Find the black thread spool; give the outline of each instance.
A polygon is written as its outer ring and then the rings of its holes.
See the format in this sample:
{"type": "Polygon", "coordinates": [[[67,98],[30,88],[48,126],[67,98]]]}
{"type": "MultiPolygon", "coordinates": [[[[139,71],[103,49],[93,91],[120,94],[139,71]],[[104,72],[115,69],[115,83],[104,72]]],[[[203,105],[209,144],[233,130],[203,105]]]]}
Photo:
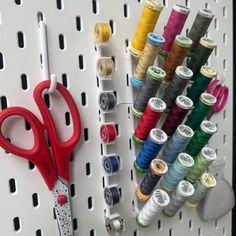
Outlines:
{"type": "Polygon", "coordinates": [[[114,111],[117,104],[117,100],[115,94],[112,92],[102,92],[101,94],[100,92],[99,99],[99,103],[100,109],[103,111],[101,112],[107,113],[112,112],[114,111]]]}
{"type": "Polygon", "coordinates": [[[203,37],[206,33],[209,26],[214,16],[213,12],[207,9],[200,9],[194,21],[189,33],[188,37],[190,37],[191,38],[193,42],[189,52],[190,56],[195,49],[201,37],[203,37]]]}
{"type": "Polygon", "coordinates": [[[191,78],[193,74],[191,70],[185,66],[178,66],[176,69],[174,74],[170,83],[166,89],[164,95],[162,99],[166,104],[168,109],[172,108],[171,107],[178,95],[182,94],[182,93],[188,82],[191,78]]]}
{"type": "Polygon", "coordinates": [[[113,187],[108,187],[104,188],[104,196],[106,203],[110,206],[112,206],[120,202],[120,194],[119,189],[115,186],[113,187]]]}
{"type": "Polygon", "coordinates": [[[139,187],[136,190],[136,195],[139,200],[143,201],[147,201],[149,198],[151,194],[161,177],[162,176],[168,171],[168,167],[166,163],[163,160],[159,159],[155,159],[151,162],[149,171],[148,171],[139,187]]]}
{"type": "Polygon", "coordinates": [[[193,74],[191,81],[194,81],[197,74],[200,70],[201,66],[205,65],[209,57],[216,46],[216,43],[212,40],[208,38],[204,37],[202,37],[196,47],[192,52],[192,54],[190,62],[188,64],[188,68],[192,70],[193,74]]]}
{"type": "Polygon", "coordinates": [[[145,109],[148,102],[151,97],[155,97],[156,94],[166,74],[164,70],[158,67],[154,66],[150,66],[148,69],[144,86],[143,86],[141,91],[137,96],[132,107],[132,113],[136,116],[141,117],[145,109]]]}

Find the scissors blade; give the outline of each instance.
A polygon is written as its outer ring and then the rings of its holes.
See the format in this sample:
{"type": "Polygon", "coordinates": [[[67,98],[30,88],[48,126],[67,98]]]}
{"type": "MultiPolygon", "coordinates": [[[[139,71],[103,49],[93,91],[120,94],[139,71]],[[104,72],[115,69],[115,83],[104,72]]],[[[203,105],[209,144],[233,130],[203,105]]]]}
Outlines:
{"type": "Polygon", "coordinates": [[[73,236],[72,220],[71,207],[70,209],[69,193],[68,186],[59,179],[57,179],[57,180],[54,187],[52,191],[53,195],[54,204],[56,216],[60,233],[61,236],[73,236]]]}

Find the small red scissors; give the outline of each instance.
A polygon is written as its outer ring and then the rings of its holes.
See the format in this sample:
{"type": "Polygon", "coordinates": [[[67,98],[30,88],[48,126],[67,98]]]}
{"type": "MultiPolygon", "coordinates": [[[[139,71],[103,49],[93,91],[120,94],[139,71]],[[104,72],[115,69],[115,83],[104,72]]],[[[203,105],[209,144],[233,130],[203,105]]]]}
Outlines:
{"type": "Polygon", "coordinates": [[[62,236],[73,236],[71,209],[69,199],[69,182],[70,178],[69,169],[69,160],[72,152],[75,146],[79,141],[81,132],[80,117],[76,104],[69,92],[62,84],[58,83],[56,88],[64,98],[70,110],[73,122],[73,133],[69,140],[62,142],[59,140],[56,128],[50,112],[44,100],[42,95],[45,90],[50,88],[50,80],[44,81],[38,84],[34,90],[34,99],[39,109],[43,119],[43,123],[41,123],[37,117],[30,111],[22,107],[10,107],[0,112],[0,146],[8,152],[20,157],[26,158],[35,164],[39,170],[53,196],[54,205],[60,234],[62,236]],[[18,147],[13,144],[3,135],[2,126],[4,121],[11,116],[20,116],[25,118],[29,123],[31,125],[34,137],[34,146],[30,149],[23,149],[18,147]],[[52,160],[44,135],[45,130],[47,131],[51,145],[54,162],[52,160]]]}
{"type": "Polygon", "coordinates": [[[208,87],[207,92],[211,94],[217,98],[217,101],[208,115],[207,118],[209,120],[213,114],[222,111],[228,99],[229,91],[228,87],[222,84],[224,81],[224,79],[220,81],[220,80],[215,79],[210,83],[208,87]]]}

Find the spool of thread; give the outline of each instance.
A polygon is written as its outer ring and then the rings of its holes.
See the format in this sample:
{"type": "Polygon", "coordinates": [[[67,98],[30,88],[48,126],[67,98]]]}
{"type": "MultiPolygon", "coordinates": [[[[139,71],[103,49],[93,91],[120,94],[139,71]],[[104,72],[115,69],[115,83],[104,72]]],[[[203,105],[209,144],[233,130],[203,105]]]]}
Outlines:
{"type": "Polygon", "coordinates": [[[157,215],[159,213],[169,204],[170,200],[169,196],[168,195],[165,191],[160,189],[156,189],[153,193],[150,199],[148,200],[139,213],[136,218],[136,221],[139,226],[144,227],[144,228],[149,226],[157,215]]]}
{"type": "Polygon", "coordinates": [[[172,107],[170,112],[167,117],[162,127],[162,129],[168,136],[172,136],[176,129],[182,122],[190,109],[192,108],[193,104],[192,100],[185,96],[181,95],[180,95],[176,98],[175,103],[172,107]]]}
{"type": "Polygon", "coordinates": [[[143,87],[142,87],[141,91],[137,96],[132,107],[132,112],[135,116],[140,117],[141,117],[145,109],[148,102],[151,97],[155,97],[156,94],[158,89],[159,89],[160,85],[166,74],[162,69],[155,66],[150,66],[148,69],[145,82],[143,87]]]}
{"type": "Polygon", "coordinates": [[[139,187],[136,188],[136,193],[135,191],[137,198],[141,201],[146,201],[150,198],[151,194],[161,177],[162,176],[168,171],[168,167],[166,163],[162,160],[158,159],[155,159],[151,162],[149,171],[148,171],[139,187]]]}
{"type": "Polygon", "coordinates": [[[151,98],[150,98],[147,106],[146,107],[144,112],[138,124],[134,134],[133,136],[133,140],[137,143],[139,144],[143,144],[147,138],[151,130],[152,129],[156,127],[156,125],[160,118],[163,112],[166,108],[166,104],[160,99],[155,97],[151,98]]]}
{"type": "Polygon", "coordinates": [[[192,129],[189,127],[185,125],[179,125],[173,135],[167,143],[163,151],[162,155],[162,159],[169,165],[173,164],[177,157],[179,153],[181,153],[185,149],[188,144],[194,133],[192,129]]]}
{"type": "Polygon", "coordinates": [[[106,79],[111,78],[114,72],[115,68],[115,66],[113,60],[110,58],[100,58],[97,60],[96,71],[97,69],[97,74],[100,79],[106,79]]]}
{"type": "Polygon", "coordinates": [[[208,147],[204,147],[201,151],[195,158],[195,164],[191,169],[187,175],[185,179],[194,184],[205,171],[208,167],[216,158],[217,157],[216,152],[212,149],[208,147]]]}
{"type": "Polygon", "coordinates": [[[217,129],[216,124],[210,121],[204,120],[196,131],[193,137],[187,146],[185,150],[185,152],[194,157],[198,154],[201,150],[208,142],[212,136],[213,134],[217,132],[217,129]]]}
{"type": "Polygon", "coordinates": [[[168,53],[170,50],[176,35],[180,34],[182,30],[190,11],[190,10],[191,9],[186,6],[178,4],[175,4],[172,9],[171,13],[166,26],[165,27],[163,37],[164,37],[166,41],[165,42],[162,46],[160,50],[160,55],[164,57],[167,57],[168,53]]]}
{"type": "Polygon", "coordinates": [[[188,90],[187,95],[193,102],[195,104],[199,98],[201,94],[202,93],[206,90],[211,81],[216,75],[216,71],[211,67],[206,66],[202,66],[199,73],[197,74],[193,84],[192,85],[188,90]]]}
{"type": "Polygon", "coordinates": [[[134,74],[131,78],[131,81],[132,85],[139,88],[143,86],[143,82],[145,78],[145,76],[150,65],[151,66],[152,66],[159,52],[160,47],[165,41],[165,39],[161,36],[157,34],[153,33],[148,33],[147,38],[147,40],[143,51],[136,67],[134,74]]]}
{"type": "Polygon", "coordinates": [[[123,218],[119,215],[117,214],[115,214],[111,216],[106,218],[105,220],[105,224],[106,228],[107,231],[110,236],[114,236],[118,234],[118,235],[121,234],[124,230],[124,222],[123,218]]]}
{"type": "Polygon", "coordinates": [[[179,182],[179,183],[175,190],[173,191],[171,196],[169,205],[168,206],[164,208],[163,213],[168,217],[173,217],[184,204],[188,198],[192,196],[193,195],[195,190],[193,186],[190,182],[183,180],[179,182]]]}
{"type": "Polygon", "coordinates": [[[138,57],[140,57],[143,50],[146,42],[146,38],[148,33],[153,31],[160,14],[164,7],[164,5],[155,0],[146,0],[144,8],[137,28],[130,48],[130,52],[133,56],[138,57]]]}
{"type": "Polygon", "coordinates": [[[195,49],[192,53],[191,59],[189,63],[188,64],[188,68],[190,68],[193,72],[193,77],[190,79],[194,81],[196,77],[196,76],[201,68],[201,66],[205,65],[214,48],[216,47],[216,43],[210,39],[205,37],[202,37],[197,45],[195,49]]]}
{"type": "Polygon", "coordinates": [[[202,93],[199,99],[196,103],[196,105],[194,109],[192,111],[190,115],[189,114],[185,123],[187,125],[193,129],[195,131],[199,126],[206,116],[210,111],[213,107],[217,100],[214,96],[208,93],[202,93]]]}
{"type": "Polygon", "coordinates": [[[117,132],[116,128],[114,124],[108,123],[110,124],[105,124],[101,125],[100,129],[100,133],[101,141],[106,144],[108,144],[114,142],[117,136],[117,132]]]}
{"type": "Polygon", "coordinates": [[[94,40],[97,45],[106,44],[108,43],[111,37],[112,33],[111,28],[109,23],[105,23],[99,22],[101,23],[96,23],[94,30],[94,40]]]}
{"type": "Polygon", "coordinates": [[[177,96],[181,94],[188,83],[193,74],[191,70],[188,68],[184,66],[178,66],[176,69],[171,81],[170,82],[168,86],[165,90],[165,92],[162,98],[162,100],[166,103],[167,107],[167,109],[170,109],[175,100],[177,96]]]}
{"type": "Polygon", "coordinates": [[[167,140],[167,135],[161,130],[157,128],[155,128],[151,130],[148,138],[144,144],[143,148],[142,148],[137,157],[134,163],[134,168],[138,171],[142,173],[146,173],[148,171],[151,161],[157,156],[161,149],[163,145],[167,140]]]}
{"type": "Polygon", "coordinates": [[[112,92],[102,92],[101,94],[100,92],[99,99],[99,106],[102,112],[106,113],[113,112],[115,110],[117,103],[117,99],[114,93],[112,92]]]}
{"type": "Polygon", "coordinates": [[[180,153],[177,158],[169,169],[169,170],[166,175],[164,175],[161,181],[161,186],[164,190],[168,192],[172,192],[176,187],[180,181],[184,179],[184,178],[188,173],[191,167],[193,167],[194,163],[194,159],[189,155],[186,153],[180,153]]]}
{"type": "Polygon", "coordinates": [[[178,35],[177,35],[169,53],[163,65],[163,69],[166,73],[166,76],[164,81],[167,83],[169,83],[176,69],[176,67],[182,64],[187,53],[192,44],[192,40],[189,38],[184,36],[178,35]]]}
{"type": "Polygon", "coordinates": [[[114,186],[115,187],[105,187],[104,190],[104,197],[106,202],[108,206],[114,206],[114,205],[119,203],[120,201],[120,193],[118,187],[114,186]]]}
{"type": "Polygon", "coordinates": [[[207,9],[200,9],[195,19],[191,28],[188,36],[192,39],[193,43],[191,49],[190,48],[190,53],[192,53],[195,49],[195,48],[199,41],[201,37],[203,37],[206,33],[209,26],[214,16],[213,12],[207,9]]]}
{"type": "Polygon", "coordinates": [[[194,186],[195,190],[195,193],[187,200],[186,205],[188,207],[196,207],[199,202],[205,197],[207,193],[211,188],[215,187],[217,183],[215,177],[212,175],[208,173],[204,173],[197,182],[194,186]]]}
{"type": "Polygon", "coordinates": [[[120,166],[120,162],[117,156],[117,155],[113,154],[115,155],[104,156],[103,159],[103,167],[106,173],[109,174],[113,174],[119,171],[120,166]]]}

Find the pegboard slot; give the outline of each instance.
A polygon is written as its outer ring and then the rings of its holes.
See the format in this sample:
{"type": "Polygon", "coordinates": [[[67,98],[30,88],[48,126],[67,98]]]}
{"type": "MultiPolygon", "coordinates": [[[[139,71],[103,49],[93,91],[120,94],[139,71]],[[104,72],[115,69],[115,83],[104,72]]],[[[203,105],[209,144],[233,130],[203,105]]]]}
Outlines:
{"type": "Polygon", "coordinates": [[[18,40],[18,44],[19,48],[24,48],[25,46],[24,33],[22,32],[18,32],[17,34],[18,40]]]}
{"type": "Polygon", "coordinates": [[[39,206],[39,202],[38,195],[39,194],[35,193],[33,194],[32,195],[32,201],[33,207],[38,207],[39,206]]]}
{"type": "Polygon", "coordinates": [[[169,236],[173,236],[172,233],[172,228],[170,228],[169,231],[169,236]]]}
{"type": "Polygon", "coordinates": [[[21,228],[20,220],[19,217],[15,217],[13,220],[14,228],[15,231],[19,231],[21,228]]]}
{"type": "Polygon", "coordinates": [[[83,28],[82,21],[80,16],[77,16],[76,19],[76,29],[80,32],[81,32],[83,28]]]}
{"type": "Polygon", "coordinates": [[[79,55],[78,57],[79,67],[80,70],[84,70],[85,68],[85,64],[83,55],[79,55]]]}
{"type": "Polygon", "coordinates": [[[16,5],[22,5],[23,4],[23,0],[15,0],[16,5]]]}
{"type": "Polygon", "coordinates": [[[127,18],[129,17],[129,6],[126,4],[124,4],[123,7],[124,13],[124,17],[127,18]]]}
{"type": "Polygon", "coordinates": [[[0,51],[0,70],[3,70],[4,68],[4,57],[2,53],[0,51]]]}
{"type": "Polygon", "coordinates": [[[160,219],[159,219],[157,224],[158,230],[161,230],[162,228],[162,223],[160,219]]]}
{"type": "Polygon", "coordinates": [[[7,100],[6,96],[1,96],[1,100],[0,98],[1,102],[1,110],[3,110],[7,108],[8,107],[7,100]]]}
{"type": "Polygon", "coordinates": [[[31,169],[32,171],[35,167],[35,166],[30,160],[28,163],[30,171],[31,169]]]}
{"type": "Polygon", "coordinates": [[[95,231],[96,230],[92,229],[90,231],[90,236],[96,236],[95,231]]]}
{"type": "Polygon", "coordinates": [[[71,184],[70,187],[70,196],[73,197],[75,196],[75,184],[71,184]]]}
{"type": "Polygon", "coordinates": [[[88,177],[91,173],[90,162],[87,162],[86,165],[86,174],[88,177]]]}
{"type": "Polygon", "coordinates": [[[64,0],[56,0],[57,9],[59,10],[63,10],[64,6],[64,0]]]}
{"type": "Polygon", "coordinates": [[[62,50],[66,49],[65,48],[65,38],[63,34],[60,34],[59,37],[59,48],[62,50]]]}
{"type": "Polygon", "coordinates": [[[83,92],[81,94],[81,100],[82,106],[86,106],[87,104],[86,94],[87,93],[83,92]]]}
{"type": "Polygon", "coordinates": [[[115,24],[113,20],[111,19],[109,22],[111,29],[113,35],[115,32],[115,24]]]}
{"type": "Polygon", "coordinates": [[[89,135],[88,128],[85,128],[84,131],[84,140],[85,142],[89,140],[89,135]]]}
{"type": "Polygon", "coordinates": [[[65,122],[68,127],[71,123],[70,112],[66,112],[65,115],[65,122]]]}
{"type": "Polygon", "coordinates": [[[16,193],[17,189],[16,188],[16,180],[13,178],[12,177],[9,181],[9,187],[10,193],[16,193]]]}
{"type": "Polygon", "coordinates": [[[44,96],[44,100],[48,108],[50,108],[50,98],[48,94],[45,94],[44,96]]]}
{"type": "Polygon", "coordinates": [[[27,75],[26,74],[22,74],[21,77],[21,86],[23,90],[27,90],[28,88],[28,82],[27,75]]]}
{"type": "Polygon", "coordinates": [[[88,198],[88,208],[90,211],[93,207],[93,200],[91,196],[88,198]]]}
{"type": "Polygon", "coordinates": [[[36,232],[36,236],[42,236],[42,232],[39,228],[36,232]]]}
{"type": "Polygon", "coordinates": [[[62,83],[67,89],[68,87],[68,81],[67,74],[63,73],[65,74],[62,74],[62,83]]]}
{"type": "Polygon", "coordinates": [[[78,228],[78,225],[76,217],[74,220],[73,218],[73,229],[75,232],[78,228]]]}
{"type": "Polygon", "coordinates": [[[225,5],[223,8],[223,17],[226,18],[227,18],[227,9],[225,5]]]}
{"type": "Polygon", "coordinates": [[[31,126],[29,122],[25,119],[25,128],[27,131],[31,130],[31,126]]]}
{"type": "Polygon", "coordinates": [[[97,0],[92,0],[92,9],[94,14],[97,14],[98,13],[97,4],[97,0]]]}
{"type": "Polygon", "coordinates": [[[198,229],[198,236],[202,236],[202,230],[200,226],[198,229]]]}

